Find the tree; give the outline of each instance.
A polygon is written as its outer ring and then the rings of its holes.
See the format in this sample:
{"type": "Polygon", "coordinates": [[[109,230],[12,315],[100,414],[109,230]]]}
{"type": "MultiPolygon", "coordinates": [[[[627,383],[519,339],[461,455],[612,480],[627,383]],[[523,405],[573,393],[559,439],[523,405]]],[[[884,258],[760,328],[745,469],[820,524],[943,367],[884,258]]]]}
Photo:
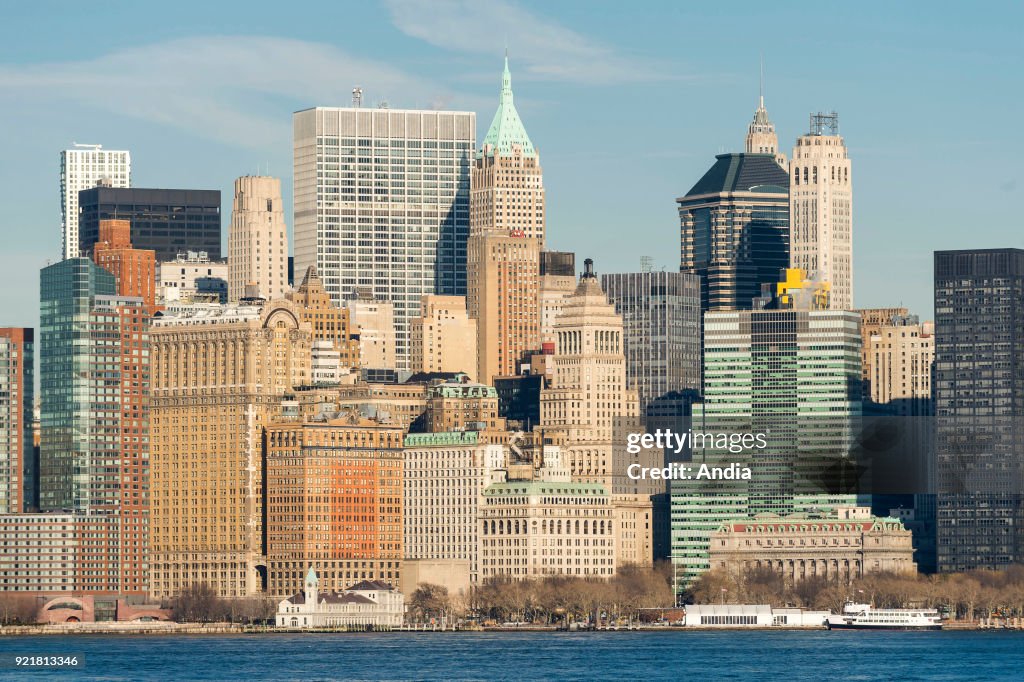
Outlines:
{"type": "Polygon", "coordinates": [[[26,594],[0,592],[0,624],[5,625],[17,624],[22,625],[34,624],[37,620],[37,600],[30,595],[26,594]]]}
{"type": "Polygon", "coordinates": [[[424,621],[434,618],[442,619],[451,609],[451,601],[447,588],[443,586],[430,583],[420,583],[409,599],[410,608],[419,620],[424,621]]]}
{"type": "Polygon", "coordinates": [[[226,606],[218,596],[213,587],[206,583],[195,583],[185,588],[172,601],[172,607],[174,611],[174,619],[179,622],[210,622],[220,620],[226,615],[226,606]]]}

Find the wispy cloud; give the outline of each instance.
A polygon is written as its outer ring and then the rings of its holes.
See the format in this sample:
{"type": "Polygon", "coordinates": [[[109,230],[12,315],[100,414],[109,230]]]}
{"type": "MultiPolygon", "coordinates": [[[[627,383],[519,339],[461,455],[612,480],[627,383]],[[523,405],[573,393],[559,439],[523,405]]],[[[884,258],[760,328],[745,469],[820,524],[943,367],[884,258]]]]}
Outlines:
{"type": "Polygon", "coordinates": [[[631,81],[668,80],[676,77],[660,63],[622,54],[611,47],[598,43],[552,21],[501,0],[385,0],[395,26],[406,34],[442,48],[477,54],[495,55],[500,51],[503,40],[507,40],[516,61],[516,68],[535,78],[589,84],[613,84],[631,81]]]}
{"type": "Polygon", "coordinates": [[[462,100],[441,85],[377,62],[356,57],[327,44],[260,36],[208,36],[187,38],[124,49],[84,61],[0,66],[0,91],[5,102],[32,105],[49,99],[64,106],[87,107],[182,129],[203,137],[245,147],[259,147],[288,137],[291,110],[315,105],[347,105],[353,85],[366,85],[367,102],[402,96],[401,106],[428,106],[462,100]]]}

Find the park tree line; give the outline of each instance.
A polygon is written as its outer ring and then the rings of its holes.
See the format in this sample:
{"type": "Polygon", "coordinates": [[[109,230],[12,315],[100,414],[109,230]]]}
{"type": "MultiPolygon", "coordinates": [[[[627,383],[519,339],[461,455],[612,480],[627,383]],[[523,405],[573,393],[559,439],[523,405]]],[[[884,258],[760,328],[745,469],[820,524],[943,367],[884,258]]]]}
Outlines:
{"type": "Polygon", "coordinates": [[[977,570],[967,572],[931,575],[887,573],[869,574],[848,584],[827,580],[821,577],[809,578],[793,583],[767,568],[755,568],[738,574],[716,568],[702,575],[691,587],[685,596],[689,603],[734,603],[782,605],[792,605],[840,613],[846,600],[872,604],[880,608],[935,608],[958,620],[973,621],[983,617],[1024,617],[1024,565],[1014,565],[1003,571],[977,570]]]}

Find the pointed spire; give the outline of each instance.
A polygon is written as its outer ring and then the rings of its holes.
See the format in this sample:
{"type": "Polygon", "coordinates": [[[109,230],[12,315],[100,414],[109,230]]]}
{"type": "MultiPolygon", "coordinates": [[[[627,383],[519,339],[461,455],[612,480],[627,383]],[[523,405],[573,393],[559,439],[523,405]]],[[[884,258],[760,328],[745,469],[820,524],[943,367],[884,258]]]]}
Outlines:
{"type": "Polygon", "coordinates": [[[485,154],[491,157],[496,149],[503,155],[512,155],[515,148],[519,148],[524,156],[535,156],[536,152],[515,107],[511,82],[511,77],[506,47],[502,82],[498,108],[482,144],[482,148],[478,156],[485,154]]]}
{"type": "Polygon", "coordinates": [[[759,102],[759,108],[764,110],[764,64],[763,53],[761,53],[760,60],[760,65],[759,102]]]}

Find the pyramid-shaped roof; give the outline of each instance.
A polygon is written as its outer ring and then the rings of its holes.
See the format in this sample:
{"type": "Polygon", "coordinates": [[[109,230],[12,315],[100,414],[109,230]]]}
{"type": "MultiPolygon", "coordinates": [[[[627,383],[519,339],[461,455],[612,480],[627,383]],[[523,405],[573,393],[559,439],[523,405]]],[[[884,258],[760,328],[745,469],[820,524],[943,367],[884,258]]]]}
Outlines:
{"type": "Polygon", "coordinates": [[[479,155],[486,153],[492,157],[495,149],[502,155],[511,155],[515,146],[520,147],[523,155],[531,157],[536,156],[536,152],[514,105],[510,71],[506,54],[499,105],[483,143],[483,148],[479,155]]]}

